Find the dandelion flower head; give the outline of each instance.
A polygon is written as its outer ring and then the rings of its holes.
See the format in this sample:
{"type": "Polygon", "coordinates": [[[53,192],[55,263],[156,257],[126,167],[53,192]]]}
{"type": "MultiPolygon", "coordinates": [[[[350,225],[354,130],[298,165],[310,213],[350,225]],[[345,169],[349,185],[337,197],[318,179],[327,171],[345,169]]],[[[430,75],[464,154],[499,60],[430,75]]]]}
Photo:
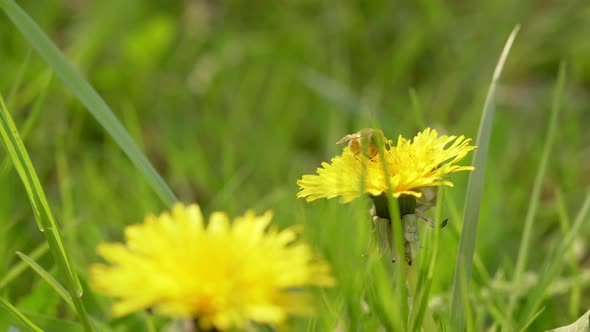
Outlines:
{"type": "Polygon", "coordinates": [[[231,224],[227,215],[220,212],[213,213],[205,226],[200,208],[196,205],[187,206],[177,203],[170,213],[164,213],[159,216],[147,215],[143,223],[129,226],[125,230],[125,243],[103,243],[96,249],[108,264],[94,264],[90,269],[91,284],[94,289],[117,299],[112,307],[113,315],[119,316],[152,307],[158,315],[179,318],[194,318],[203,329],[226,330],[235,327],[245,327],[251,321],[281,325],[290,314],[306,314],[310,312],[304,287],[311,286],[331,286],[335,282],[330,275],[328,264],[316,258],[307,244],[297,240],[297,232],[291,228],[280,231],[268,227],[272,217],[271,211],[259,216],[250,211],[238,218],[231,224]]]}
{"type": "Polygon", "coordinates": [[[471,145],[471,140],[463,136],[439,136],[436,130],[428,128],[418,134],[411,140],[405,139],[400,134],[396,145],[384,136],[382,152],[373,156],[353,153],[349,147],[345,147],[341,155],[332,158],[331,163],[323,162],[315,175],[305,175],[296,182],[300,188],[297,197],[311,201],[321,198],[330,198],[339,197],[342,203],[350,202],[364,193],[373,196],[378,196],[387,192],[390,185],[395,199],[404,194],[418,197],[422,196],[421,188],[454,185],[446,179],[449,174],[460,171],[473,170],[473,166],[460,166],[456,164],[464,158],[468,153],[477,147],[471,145]]]}

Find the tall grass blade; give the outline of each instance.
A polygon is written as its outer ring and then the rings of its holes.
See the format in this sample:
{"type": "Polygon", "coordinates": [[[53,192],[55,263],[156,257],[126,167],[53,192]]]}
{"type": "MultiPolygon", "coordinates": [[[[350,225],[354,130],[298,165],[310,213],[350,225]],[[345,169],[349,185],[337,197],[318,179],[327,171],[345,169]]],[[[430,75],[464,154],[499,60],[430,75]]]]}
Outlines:
{"type": "Polygon", "coordinates": [[[43,268],[32,259],[26,255],[20,252],[15,253],[30,267],[50,285],[73,309],[73,304],[70,296],[66,289],[52,276],[43,268]]]}
{"type": "MultiPolygon", "coordinates": [[[[398,307],[396,303],[391,300],[390,294],[394,293],[389,272],[390,270],[383,264],[383,260],[379,257],[378,259],[372,259],[368,262],[367,271],[370,275],[369,284],[366,288],[367,296],[371,310],[376,316],[380,318],[380,321],[386,330],[399,330],[403,324],[402,321],[405,317],[397,317],[393,313],[398,312],[398,307]]],[[[358,328],[363,329],[362,325],[358,328]]],[[[386,264],[390,263],[388,260],[386,264]]]]}
{"type": "Polygon", "coordinates": [[[19,321],[26,327],[31,331],[36,332],[42,332],[44,331],[32,322],[25,316],[15,307],[11,305],[8,301],[2,297],[0,297],[0,307],[4,308],[9,312],[19,321]]]}
{"type": "MultiPolygon", "coordinates": [[[[25,140],[29,134],[36,123],[39,116],[41,110],[41,106],[45,100],[48,91],[52,76],[52,72],[49,70],[41,74],[42,85],[39,89],[39,91],[31,110],[27,117],[20,133],[22,140],[25,140]]],[[[0,176],[4,176],[9,171],[12,164],[8,156],[3,159],[4,160],[0,164],[0,176]]],[[[9,109],[11,108],[7,107],[9,109]]]]}
{"type": "Polygon", "coordinates": [[[21,87],[22,81],[27,68],[29,68],[32,50],[29,48],[16,75],[16,76],[11,85],[11,89],[8,95],[7,100],[9,110],[12,106],[15,98],[18,91],[21,87]]]}
{"type": "MultiPolygon", "coordinates": [[[[23,272],[27,269],[27,264],[22,261],[13,266],[12,268],[5,273],[2,279],[0,279],[0,289],[6,287],[9,283],[15,279],[23,272]]],[[[39,258],[43,256],[49,249],[48,243],[42,243],[36,248],[32,251],[29,257],[34,260],[39,258]]]]}
{"type": "Polygon", "coordinates": [[[41,112],[42,108],[47,96],[49,89],[50,84],[53,78],[53,73],[48,69],[40,74],[40,79],[41,81],[37,96],[26,119],[22,129],[20,133],[22,138],[25,139],[29,134],[36,124],[41,112]]]}
{"type": "Polygon", "coordinates": [[[584,223],[588,221],[590,209],[590,190],[588,190],[586,197],[575,219],[571,229],[565,237],[559,244],[548,260],[547,266],[540,275],[541,277],[534,289],[527,294],[527,299],[522,316],[525,320],[533,316],[547,294],[547,290],[552,281],[556,278],[561,269],[567,260],[563,259],[563,255],[569,251],[575,239],[579,235],[581,227],[584,223]]]}
{"type": "MultiPolygon", "coordinates": [[[[565,81],[566,72],[565,63],[562,62],[559,69],[558,78],[554,92],[552,108],[549,122],[549,126],[544,145],[541,160],[535,178],[524,223],[524,228],[522,236],[513,278],[513,288],[517,291],[512,292],[509,303],[508,318],[512,316],[519,294],[518,289],[521,289],[521,285],[529,254],[534,221],[537,213],[542,186],[550,154],[556,135],[558,123],[558,119],[565,81]]],[[[504,326],[510,330],[510,322],[505,322],[504,326]]]]}
{"type": "Polygon", "coordinates": [[[172,191],[160,176],[118,119],[112,112],[107,104],[94,89],[77,71],[64,55],[32,19],[12,0],[0,0],[0,6],[38,53],[49,65],[101,125],[109,134],[139,170],[146,178],[155,191],[167,205],[171,205],[177,200],[172,191]]]}
{"type": "Polygon", "coordinates": [[[495,69],[485,102],[477,137],[477,144],[479,148],[474,154],[473,161],[474,171],[470,174],[469,179],[465,204],[463,227],[461,235],[454,276],[451,304],[451,331],[463,331],[465,326],[465,316],[466,304],[463,300],[464,296],[462,292],[468,290],[462,288],[462,280],[466,281],[464,285],[468,288],[470,283],[473,261],[481,201],[483,190],[486,166],[495,106],[495,97],[496,87],[505,62],[515,37],[519,29],[518,24],[510,34],[495,69]]]}
{"type": "Polygon", "coordinates": [[[30,202],[39,228],[43,233],[48,243],[60,271],[65,277],[68,291],[73,299],[75,308],[79,318],[86,331],[93,331],[90,321],[80,297],[83,291],[78,278],[73,269],[69,256],[64,248],[62,238],[57,225],[54,219],[48,203],[33,166],[15,125],[10,114],[6,108],[3,98],[0,95],[0,136],[26,190],[30,202]]]}
{"type": "Polygon", "coordinates": [[[415,89],[414,88],[410,88],[409,92],[410,98],[411,99],[412,109],[416,117],[416,125],[420,128],[424,128],[428,127],[424,118],[424,113],[423,108],[417,93],[415,89]]]}
{"type": "Polygon", "coordinates": [[[545,308],[540,308],[535,314],[531,316],[525,324],[519,330],[519,332],[527,332],[529,327],[539,315],[543,312],[545,308]]]}
{"type": "MultiPolygon", "coordinates": [[[[415,299],[410,322],[410,331],[422,331],[422,323],[427,309],[431,286],[434,278],[438,256],[440,240],[440,227],[436,227],[433,229],[432,240],[428,249],[429,254],[425,255],[425,260],[423,266],[420,267],[420,273],[415,294],[415,299]]],[[[444,190],[442,188],[438,190],[434,221],[440,222],[442,213],[444,190]]]]}
{"type": "MultiPolygon", "coordinates": [[[[391,230],[392,234],[389,235],[393,242],[397,256],[397,260],[394,273],[395,281],[394,297],[397,309],[397,315],[400,317],[395,317],[394,322],[396,326],[395,331],[406,331],[410,320],[409,311],[409,305],[408,301],[410,295],[407,286],[407,270],[404,252],[404,242],[402,225],[399,206],[397,199],[392,199],[394,191],[389,171],[385,162],[382,165],[384,175],[387,180],[387,202],[390,215],[389,218],[391,222],[391,230]]],[[[383,145],[379,150],[381,160],[386,160],[383,145]]]]}

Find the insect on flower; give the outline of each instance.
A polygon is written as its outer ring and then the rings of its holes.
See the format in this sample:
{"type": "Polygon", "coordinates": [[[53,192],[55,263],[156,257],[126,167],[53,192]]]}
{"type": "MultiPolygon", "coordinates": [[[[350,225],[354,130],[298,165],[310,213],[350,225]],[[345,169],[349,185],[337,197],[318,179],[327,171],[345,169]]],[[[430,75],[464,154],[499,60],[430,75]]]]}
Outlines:
{"type": "Polygon", "coordinates": [[[353,134],[349,134],[340,139],[336,144],[342,144],[348,142],[348,146],[351,152],[356,156],[361,153],[362,153],[370,159],[372,159],[379,154],[379,148],[380,144],[386,144],[386,149],[389,150],[388,142],[381,130],[370,128],[365,128],[353,134]]]}
{"type": "Polygon", "coordinates": [[[399,135],[396,144],[384,136],[382,130],[366,128],[356,133],[344,136],[337,144],[348,143],[340,155],[331,158],[330,162],[323,162],[314,174],[303,175],[297,182],[300,189],[296,196],[309,202],[323,198],[329,199],[339,197],[341,203],[346,203],[368,194],[375,204],[370,213],[375,229],[378,245],[382,252],[391,250],[393,260],[397,259],[391,236],[391,214],[388,207],[390,198],[398,200],[404,253],[407,263],[411,264],[416,248],[419,248],[418,220],[423,219],[432,227],[444,227],[446,220],[437,225],[426,212],[435,205],[438,186],[454,186],[447,176],[460,171],[472,171],[474,166],[462,166],[458,164],[467,154],[478,147],[471,145],[472,140],[464,136],[439,135],[438,131],[428,128],[417,134],[410,140],[399,135]],[[357,156],[360,154],[369,159],[368,163],[357,156]]]}

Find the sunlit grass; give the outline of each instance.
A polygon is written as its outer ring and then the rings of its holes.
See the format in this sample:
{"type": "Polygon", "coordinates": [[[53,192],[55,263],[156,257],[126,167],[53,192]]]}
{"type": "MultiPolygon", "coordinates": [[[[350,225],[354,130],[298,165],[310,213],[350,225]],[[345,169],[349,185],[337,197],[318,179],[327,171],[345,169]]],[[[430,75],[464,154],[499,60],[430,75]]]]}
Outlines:
{"type": "Polygon", "coordinates": [[[206,213],[222,209],[234,216],[253,206],[258,213],[273,208],[277,227],[303,225],[301,235],[331,263],[338,286],[317,293],[317,316],[291,320],[293,331],[373,330],[454,331],[544,330],[571,323],[587,311],[590,282],[586,239],[589,235],[588,146],[587,88],[587,4],[540,7],[509,2],[473,5],[473,9],[427,1],[414,6],[377,1],[361,5],[348,0],[335,4],[289,3],[278,7],[242,2],[212,4],[200,1],[157,8],[144,3],[107,1],[75,7],[28,3],[0,0],[5,13],[0,36],[7,47],[1,49],[0,89],[7,98],[4,125],[4,143],[17,147],[19,135],[24,144],[0,157],[0,262],[0,329],[80,331],[92,324],[96,330],[160,330],[173,323],[147,312],[113,320],[109,312],[110,301],[87,290],[87,266],[98,261],[94,248],[100,242],[120,240],[125,225],[139,222],[145,213],[160,213],[166,204],[176,200],[199,203],[206,213]],[[477,177],[483,184],[475,196],[465,174],[454,177],[455,187],[440,193],[437,207],[428,213],[437,220],[450,219],[447,227],[435,230],[420,223],[421,246],[411,268],[367,253],[372,230],[368,214],[368,199],[345,206],[324,202],[305,203],[296,200],[296,180],[303,174],[313,173],[320,162],[340,152],[336,140],[363,127],[379,127],[392,136],[410,136],[427,127],[475,138],[493,68],[508,33],[517,21],[524,23],[496,87],[494,123],[485,122],[490,149],[477,151],[487,155],[487,165],[477,177]],[[42,208],[52,230],[60,229],[59,237],[47,240],[35,227],[35,209],[42,208]],[[85,291],[73,308],[67,299],[80,286],[85,291]],[[476,230],[464,224],[464,220],[480,219],[476,230]],[[462,277],[455,269],[474,270],[462,277]],[[464,263],[456,264],[458,254],[467,257],[464,263]],[[21,158],[27,150],[31,160],[21,158]]]}
{"type": "Polygon", "coordinates": [[[470,309],[467,304],[471,278],[480,208],[484,189],[485,174],[487,167],[488,152],[490,144],[494,115],[496,108],[496,91],[498,82],[512,45],[520,26],[516,26],[510,35],[495,68],[482,113],[476,142],[478,149],[474,154],[473,160],[474,172],[470,174],[466,195],[462,232],[456,261],[451,302],[451,330],[462,331],[469,322],[467,318],[470,313],[470,309]]]}

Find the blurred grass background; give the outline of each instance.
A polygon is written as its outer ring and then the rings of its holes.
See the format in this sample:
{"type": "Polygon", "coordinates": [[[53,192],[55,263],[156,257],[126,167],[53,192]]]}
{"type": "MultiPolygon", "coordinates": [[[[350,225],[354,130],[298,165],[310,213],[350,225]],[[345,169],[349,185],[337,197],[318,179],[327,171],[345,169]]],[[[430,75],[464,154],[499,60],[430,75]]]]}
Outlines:
{"type": "MultiPolygon", "coordinates": [[[[205,211],[224,210],[235,216],[252,207],[258,212],[274,208],[276,221],[281,227],[297,223],[305,224],[304,234],[331,262],[342,287],[330,292],[332,309],[322,309],[322,319],[297,323],[309,329],[328,330],[343,312],[369,327],[379,323],[354,306],[354,295],[370,277],[348,274],[363,264],[371,225],[366,216],[367,202],[343,206],[334,201],[303,202],[295,200],[296,180],[341,150],[334,143],[346,134],[377,122],[389,137],[411,136],[427,125],[446,133],[475,137],[488,84],[504,41],[516,22],[522,25],[500,82],[476,252],[492,276],[512,275],[534,176],[540,160],[559,63],[567,62],[567,78],[557,137],[544,182],[527,270],[533,284],[551,247],[562,234],[559,215],[575,216],[590,183],[590,42],[590,4],[584,1],[494,1],[445,3],[431,0],[411,2],[367,1],[174,1],[105,1],[19,2],[104,98],[182,201],[199,203],[205,211]]],[[[122,152],[57,77],[50,78],[48,68],[4,14],[0,20],[0,90],[21,131],[26,123],[32,127],[24,140],[83,280],[87,264],[98,261],[93,249],[101,241],[122,239],[122,226],[140,221],[146,212],[160,213],[165,207],[122,152]]],[[[43,243],[15,170],[2,166],[0,180],[0,279],[19,261],[14,251],[29,252],[43,243]]],[[[588,238],[590,227],[584,224],[572,251],[562,254],[569,263],[561,274],[566,287],[558,290],[543,302],[545,309],[530,328],[538,331],[572,322],[590,307],[588,238]]],[[[456,255],[460,218],[453,218],[453,206],[461,214],[467,174],[454,175],[455,188],[444,191],[452,206],[445,205],[442,214],[456,224],[441,231],[441,249],[432,291],[433,307],[448,300],[456,255]]],[[[1,289],[0,293],[33,319],[69,318],[57,295],[33,272],[27,271],[1,289]]],[[[488,304],[513,292],[499,281],[491,286],[475,269],[471,304],[481,328],[493,328],[495,320],[488,304]]],[[[104,305],[87,292],[92,314],[101,319],[104,305]]],[[[54,264],[48,254],[37,261],[49,271],[54,264]]],[[[133,326],[134,317],[113,322],[113,326],[133,326]]],[[[0,311],[0,330],[5,331],[3,315],[0,311]]]]}

